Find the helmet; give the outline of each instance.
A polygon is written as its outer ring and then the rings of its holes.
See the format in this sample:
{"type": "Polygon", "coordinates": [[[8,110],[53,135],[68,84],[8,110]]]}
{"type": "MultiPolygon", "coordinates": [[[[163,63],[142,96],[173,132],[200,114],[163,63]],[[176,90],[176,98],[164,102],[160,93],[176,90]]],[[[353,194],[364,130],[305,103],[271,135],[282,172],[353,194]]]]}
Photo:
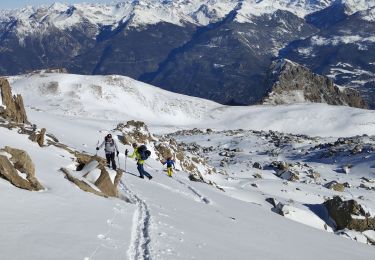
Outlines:
{"type": "Polygon", "coordinates": [[[107,134],[106,139],[111,139],[112,137],[112,135],[111,134],[107,134]]]}
{"type": "Polygon", "coordinates": [[[134,148],[138,147],[137,146],[137,143],[133,143],[132,146],[134,148]]]}

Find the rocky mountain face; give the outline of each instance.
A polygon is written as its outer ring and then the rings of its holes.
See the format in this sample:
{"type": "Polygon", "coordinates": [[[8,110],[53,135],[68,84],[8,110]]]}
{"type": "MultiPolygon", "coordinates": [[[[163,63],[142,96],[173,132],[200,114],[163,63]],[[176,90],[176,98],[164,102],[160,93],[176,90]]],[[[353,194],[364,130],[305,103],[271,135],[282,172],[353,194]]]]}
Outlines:
{"type": "Polygon", "coordinates": [[[0,74],[7,75],[22,73],[32,70],[51,68],[66,68],[70,73],[87,74],[116,74],[125,75],[176,92],[210,99],[225,104],[253,104],[259,102],[267,92],[267,70],[276,57],[285,57],[309,67],[313,72],[330,76],[339,85],[357,87],[365,97],[371,107],[375,105],[373,86],[374,65],[370,60],[374,42],[371,36],[374,32],[373,6],[362,0],[321,1],[301,0],[297,1],[283,0],[276,3],[270,0],[260,1],[221,0],[193,1],[128,1],[122,3],[105,5],[83,4],[70,5],[56,4],[51,6],[0,12],[0,74]]]}
{"type": "MultiPolygon", "coordinates": [[[[361,93],[369,104],[371,108],[374,108],[375,101],[374,96],[375,84],[374,80],[375,64],[373,60],[375,53],[375,40],[373,36],[375,33],[375,3],[368,9],[356,12],[354,6],[340,2],[337,3],[328,8],[318,12],[310,14],[306,18],[308,23],[319,29],[319,32],[304,39],[292,42],[285,48],[280,51],[280,56],[287,58],[304,65],[310,68],[316,73],[327,75],[338,85],[357,88],[361,93]]],[[[367,1],[368,4],[374,1],[367,1]]]]}
{"type": "Polygon", "coordinates": [[[331,79],[325,76],[314,74],[312,71],[305,67],[288,60],[283,59],[274,62],[270,68],[270,71],[267,77],[267,88],[269,91],[262,103],[278,105],[276,104],[284,104],[300,102],[326,103],[332,105],[346,105],[361,108],[367,108],[367,104],[356,90],[347,88],[341,89],[335,85],[331,79]]]}

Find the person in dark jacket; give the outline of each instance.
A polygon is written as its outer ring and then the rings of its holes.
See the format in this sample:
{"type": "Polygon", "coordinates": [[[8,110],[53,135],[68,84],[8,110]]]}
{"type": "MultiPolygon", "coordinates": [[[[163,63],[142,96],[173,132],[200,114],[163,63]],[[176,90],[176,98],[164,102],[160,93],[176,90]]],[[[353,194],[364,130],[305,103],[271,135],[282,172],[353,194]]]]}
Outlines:
{"type": "Polygon", "coordinates": [[[104,145],[104,149],[106,157],[107,162],[107,166],[110,167],[110,162],[112,163],[112,167],[115,171],[117,167],[115,160],[115,153],[116,153],[118,157],[119,153],[118,148],[116,142],[112,139],[112,135],[110,134],[108,134],[105,138],[102,144],[98,147],[96,147],[96,150],[98,150],[102,148],[104,145]]]}

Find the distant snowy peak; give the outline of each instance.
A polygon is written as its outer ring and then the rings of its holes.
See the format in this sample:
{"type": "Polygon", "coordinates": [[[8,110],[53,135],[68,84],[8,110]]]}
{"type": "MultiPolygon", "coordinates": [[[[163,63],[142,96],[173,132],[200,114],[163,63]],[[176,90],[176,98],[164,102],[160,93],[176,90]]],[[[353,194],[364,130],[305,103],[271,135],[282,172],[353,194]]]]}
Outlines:
{"type": "MultiPolygon", "coordinates": [[[[148,0],[139,1],[131,0],[126,0],[119,3],[105,4],[95,4],[83,3],[70,5],[59,3],[55,3],[49,6],[45,6],[33,7],[29,6],[21,9],[4,11],[0,11],[0,24],[12,21],[16,21],[17,29],[19,33],[26,33],[30,34],[33,30],[39,29],[41,31],[51,26],[61,29],[66,29],[84,22],[89,23],[97,27],[104,26],[109,26],[116,27],[117,25],[128,21],[130,27],[141,27],[145,25],[154,24],[162,22],[170,23],[182,26],[187,23],[191,23],[202,26],[222,20],[225,17],[232,11],[236,11],[237,13],[235,20],[240,23],[251,22],[252,17],[267,14],[272,14],[278,10],[283,10],[288,11],[302,18],[309,14],[323,9],[337,3],[335,0],[324,0],[320,1],[314,0],[249,0],[245,1],[239,0],[206,0],[202,1],[194,0],[178,0],[174,1],[148,0]]],[[[339,0],[340,3],[344,3],[352,13],[359,11],[367,10],[375,5],[374,1],[360,0],[339,0]]]]}
{"type": "Polygon", "coordinates": [[[349,15],[356,13],[356,12],[369,10],[374,7],[375,7],[375,1],[373,0],[340,0],[339,2],[344,5],[345,5],[346,9],[346,13],[349,15]]]}
{"type": "Polygon", "coordinates": [[[243,1],[241,8],[238,12],[237,21],[243,23],[251,21],[253,16],[260,16],[266,14],[270,14],[274,13],[278,10],[282,10],[290,12],[296,15],[301,18],[303,18],[307,15],[314,12],[318,11],[330,6],[335,0],[325,0],[321,1],[313,0],[281,0],[277,1],[273,0],[249,0],[247,1],[243,1]]]}
{"type": "Polygon", "coordinates": [[[17,22],[17,28],[24,27],[18,32],[24,32],[51,26],[61,29],[65,29],[81,23],[85,21],[97,26],[115,26],[120,23],[126,22],[131,18],[129,26],[136,27],[163,22],[179,25],[186,23],[193,23],[199,25],[206,25],[212,22],[218,21],[227,15],[236,5],[236,1],[232,0],[228,1],[219,0],[193,1],[180,0],[176,1],[157,1],[153,0],[139,1],[129,1],[131,0],[115,4],[91,4],[85,3],[69,5],[59,3],[55,3],[48,7],[44,6],[34,7],[29,6],[21,9],[13,10],[4,10],[0,12],[0,23],[8,22],[12,20],[17,22]]]}
{"type": "Polygon", "coordinates": [[[360,13],[363,20],[365,20],[369,22],[375,22],[375,6],[368,10],[362,11],[360,12],[362,13],[360,13]]]}

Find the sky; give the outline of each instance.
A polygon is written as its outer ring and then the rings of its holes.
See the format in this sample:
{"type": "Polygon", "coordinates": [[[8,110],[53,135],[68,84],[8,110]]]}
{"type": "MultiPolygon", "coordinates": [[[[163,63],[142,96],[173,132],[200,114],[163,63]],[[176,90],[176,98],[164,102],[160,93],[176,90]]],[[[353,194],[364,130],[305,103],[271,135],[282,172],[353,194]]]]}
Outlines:
{"type": "Polygon", "coordinates": [[[29,5],[34,6],[43,5],[47,5],[51,4],[55,2],[70,3],[78,3],[82,2],[93,3],[103,2],[104,3],[111,2],[115,2],[117,1],[107,0],[57,0],[16,0],[18,1],[10,0],[1,0],[0,3],[0,9],[10,9],[23,7],[29,5]]]}

